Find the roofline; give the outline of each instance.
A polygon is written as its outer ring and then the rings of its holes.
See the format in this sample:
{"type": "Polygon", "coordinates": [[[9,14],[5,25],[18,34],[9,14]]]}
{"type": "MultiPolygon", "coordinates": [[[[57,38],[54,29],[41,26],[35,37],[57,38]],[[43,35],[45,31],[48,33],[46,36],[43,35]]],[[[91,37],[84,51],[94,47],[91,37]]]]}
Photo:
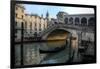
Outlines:
{"type": "Polygon", "coordinates": [[[18,4],[15,5],[25,10],[25,7],[23,6],[21,6],[18,4]]]}

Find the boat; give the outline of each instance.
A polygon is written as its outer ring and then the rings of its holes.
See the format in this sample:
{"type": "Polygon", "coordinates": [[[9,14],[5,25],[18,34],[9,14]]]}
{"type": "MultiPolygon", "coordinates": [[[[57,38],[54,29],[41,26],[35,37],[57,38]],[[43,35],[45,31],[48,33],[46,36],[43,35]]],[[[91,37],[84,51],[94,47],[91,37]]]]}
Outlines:
{"type": "Polygon", "coordinates": [[[44,50],[40,49],[39,52],[42,53],[56,53],[61,51],[65,49],[65,46],[61,47],[57,47],[53,49],[48,50],[44,50]]]}

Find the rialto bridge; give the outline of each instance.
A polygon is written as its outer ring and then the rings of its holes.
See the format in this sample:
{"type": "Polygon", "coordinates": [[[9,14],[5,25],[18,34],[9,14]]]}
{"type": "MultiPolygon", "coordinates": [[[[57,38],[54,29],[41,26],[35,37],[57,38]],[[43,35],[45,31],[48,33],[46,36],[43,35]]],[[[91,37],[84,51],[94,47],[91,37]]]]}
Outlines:
{"type": "MultiPolygon", "coordinates": [[[[67,32],[67,34],[65,34],[69,37],[66,37],[66,39],[71,38],[75,38],[78,42],[78,44],[81,44],[81,41],[89,41],[94,42],[95,38],[95,18],[94,14],[81,14],[75,15],[77,14],[73,15],[70,15],[64,12],[59,12],[57,15],[57,19],[51,19],[51,23],[50,21],[48,28],[42,32],[38,34],[40,35],[38,36],[40,36],[42,40],[47,40],[51,35],[56,34],[56,35],[59,34],[59,30],[61,30],[67,32]]],[[[55,38],[54,36],[53,38],[55,38]]]]}
{"type": "Polygon", "coordinates": [[[59,30],[63,30],[69,33],[70,33],[71,37],[75,37],[79,39],[81,36],[81,39],[83,35],[83,39],[89,40],[87,39],[92,38],[90,39],[94,40],[94,32],[95,34],[93,26],[92,28],[88,26],[77,26],[73,25],[61,24],[57,24],[55,25],[54,25],[50,27],[46,30],[45,30],[40,34],[38,35],[43,38],[42,39],[42,40],[46,40],[46,39],[49,35],[51,33],[56,30],[61,29],[59,30]]]}

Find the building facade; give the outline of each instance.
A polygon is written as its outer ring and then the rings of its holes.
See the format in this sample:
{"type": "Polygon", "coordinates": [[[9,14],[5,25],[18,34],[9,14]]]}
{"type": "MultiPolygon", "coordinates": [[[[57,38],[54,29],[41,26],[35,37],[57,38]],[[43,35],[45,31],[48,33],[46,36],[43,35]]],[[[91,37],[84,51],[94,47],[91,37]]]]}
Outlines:
{"type": "Polygon", "coordinates": [[[16,37],[15,41],[16,40],[21,38],[21,24],[26,22],[25,21],[25,19],[24,21],[25,17],[25,12],[24,11],[25,9],[22,5],[16,4],[15,9],[15,39],[16,37]]]}
{"type": "Polygon", "coordinates": [[[46,16],[47,17],[43,18],[43,15],[39,16],[36,14],[31,14],[25,13],[25,9],[23,5],[19,4],[16,4],[15,9],[15,36],[16,40],[20,40],[21,36],[21,31],[22,27],[21,26],[23,22],[24,28],[24,36],[25,38],[32,37],[37,37],[39,33],[40,33],[46,29],[47,29],[48,20],[50,19],[48,19],[49,17],[48,11],[46,16]]]}

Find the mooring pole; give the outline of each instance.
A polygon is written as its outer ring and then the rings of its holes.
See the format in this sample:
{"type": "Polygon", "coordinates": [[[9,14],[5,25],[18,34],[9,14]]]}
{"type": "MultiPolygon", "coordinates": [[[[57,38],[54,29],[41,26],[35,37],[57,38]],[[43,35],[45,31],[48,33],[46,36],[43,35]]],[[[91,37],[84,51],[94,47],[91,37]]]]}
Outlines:
{"type": "Polygon", "coordinates": [[[21,65],[23,65],[23,38],[24,34],[23,36],[24,32],[23,21],[21,24],[21,65]]]}
{"type": "Polygon", "coordinates": [[[69,34],[68,42],[69,50],[69,59],[71,59],[71,34],[69,34]]]}
{"type": "Polygon", "coordinates": [[[72,38],[72,35],[70,33],[70,41],[69,39],[70,45],[70,49],[69,47],[70,51],[70,58],[72,58],[72,43],[71,45],[72,41],[71,42],[72,38]]]}

